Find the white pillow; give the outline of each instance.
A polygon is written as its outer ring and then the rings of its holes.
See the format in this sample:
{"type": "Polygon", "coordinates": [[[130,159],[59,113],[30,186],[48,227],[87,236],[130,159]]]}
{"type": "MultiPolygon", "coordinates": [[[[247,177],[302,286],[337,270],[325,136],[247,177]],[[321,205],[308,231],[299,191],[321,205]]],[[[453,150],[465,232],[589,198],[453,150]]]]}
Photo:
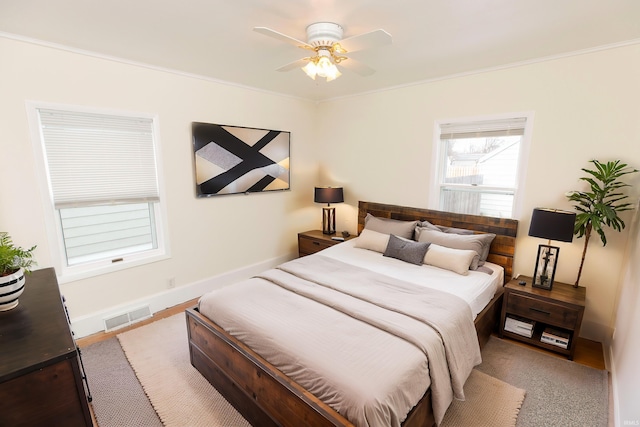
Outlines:
{"type": "Polygon", "coordinates": [[[384,253],[387,247],[390,237],[390,235],[364,228],[356,240],[355,247],[360,248],[366,249],[382,253],[384,253]]]}
{"type": "Polygon", "coordinates": [[[432,243],[429,247],[424,258],[424,264],[446,269],[462,275],[467,275],[471,264],[477,254],[474,250],[466,250],[449,248],[432,243]]]}

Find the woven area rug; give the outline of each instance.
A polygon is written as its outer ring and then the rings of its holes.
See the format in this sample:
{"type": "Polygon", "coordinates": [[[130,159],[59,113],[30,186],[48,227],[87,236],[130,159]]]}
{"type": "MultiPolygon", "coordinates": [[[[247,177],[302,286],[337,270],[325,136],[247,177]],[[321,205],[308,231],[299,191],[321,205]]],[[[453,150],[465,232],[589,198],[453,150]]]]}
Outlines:
{"type": "Polygon", "coordinates": [[[515,426],[519,411],[525,397],[525,390],[517,388],[474,369],[464,386],[465,401],[454,400],[445,415],[440,427],[458,427],[467,426],[482,427],[515,426]]]}
{"type": "MultiPolygon", "coordinates": [[[[250,425],[235,410],[191,365],[189,360],[185,314],[179,314],[119,335],[118,338],[127,358],[163,424],[169,427],[178,426],[236,427],[250,425]]],[[[465,386],[467,401],[453,403],[446,415],[442,426],[449,427],[467,426],[490,427],[514,426],[518,411],[524,398],[524,391],[475,370],[465,386]]],[[[122,424],[105,423],[98,417],[99,427],[109,427],[122,424]]],[[[101,402],[94,398],[94,407],[100,406],[101,402]]]]}
{"type": "Polygon", "coordinates": [[[165,426],[170,427],[195,427],[199,426],[216,427],[251,426],[190,363],[185,313],[181,313],[121,334],[117,336],[129,362],[141,383],[151,403],[165,426]]]}
{"type": "Polygon", "coordinates": [[[82,349],[82,358],[87,375],[93,400],[92,405],[95,416],[100,426],[111,427],[129,426],[162,427],[162,423],[149,401],[131,366],[128,362],[116,337],[105,341],[96,343],[82,349]]]}

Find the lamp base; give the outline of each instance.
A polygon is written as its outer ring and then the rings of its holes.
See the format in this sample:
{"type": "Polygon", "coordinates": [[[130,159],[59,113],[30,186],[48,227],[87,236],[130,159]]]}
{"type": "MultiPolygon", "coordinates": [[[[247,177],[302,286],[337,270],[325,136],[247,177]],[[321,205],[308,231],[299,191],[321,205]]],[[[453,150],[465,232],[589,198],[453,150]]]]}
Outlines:
{"type": "Polygon", "coordinates": [[[537,258],[533,276],[532,287],[540,288],[544,289],[551,290],[553,285],[560,248],[558,247],[547,245],[539,245],[537,258]]]}
{"type": "Polygon", "coordinates": [[[331,207],[323,207],[323,233],[328,235],[335,234],[336,228],[335,208],[331,207]]]}

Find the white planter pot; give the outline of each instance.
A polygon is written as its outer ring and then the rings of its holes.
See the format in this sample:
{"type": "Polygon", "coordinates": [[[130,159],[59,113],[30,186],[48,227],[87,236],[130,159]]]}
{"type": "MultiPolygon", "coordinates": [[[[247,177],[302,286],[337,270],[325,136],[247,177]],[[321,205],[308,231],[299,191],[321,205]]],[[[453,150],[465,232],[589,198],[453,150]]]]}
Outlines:
{"type": "Polygon", "coordinates": [[[7,276],[0,277],[0,311],[6,311],[15,308],[18,304],[18,298],[24,292],[25,278],[24,271],[21,267],[17,272],[7,276]]]}

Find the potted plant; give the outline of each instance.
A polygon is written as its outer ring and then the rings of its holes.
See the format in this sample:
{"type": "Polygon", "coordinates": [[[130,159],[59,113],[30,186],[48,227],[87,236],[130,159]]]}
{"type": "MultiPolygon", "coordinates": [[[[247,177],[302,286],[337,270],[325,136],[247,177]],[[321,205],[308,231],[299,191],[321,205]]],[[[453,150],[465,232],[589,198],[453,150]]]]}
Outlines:
{"type": "Polygon", "coordinates": [[[572,191],[566,195],[569,200],[576,203],[573,207],[578,211],[574,227],[574,234],[579,238],[585,236],[584,248],[576,282],[574,286],[578,287],[589,241],[593,229],[597,232],[605,247],[607,243],[604,227],[610,227],[619,232],[625,228],[625,223],[618,215],[621,211],[631,210],[633,207],[631,203],[620,203],[629,196],[623,194],[620,189],[630,185],[618,180],[622,176],[639,171],[618,160],[603,163],[597,160],[591,160],[596,170],[582,168],[588,175],[579,179],[588,182],[591,191],[572,191]]]}
{"type": "Polygon", "coordinates": [[[10,310],[18,305],[18,299],[24,290],[25,274],[30,272],[31,267],[35,265],[35,261],[33,258],[33,252],[36,246],[26,250],[20,247],[15,246],[7,232],[0,232],[0,311],[10,310]]]}

